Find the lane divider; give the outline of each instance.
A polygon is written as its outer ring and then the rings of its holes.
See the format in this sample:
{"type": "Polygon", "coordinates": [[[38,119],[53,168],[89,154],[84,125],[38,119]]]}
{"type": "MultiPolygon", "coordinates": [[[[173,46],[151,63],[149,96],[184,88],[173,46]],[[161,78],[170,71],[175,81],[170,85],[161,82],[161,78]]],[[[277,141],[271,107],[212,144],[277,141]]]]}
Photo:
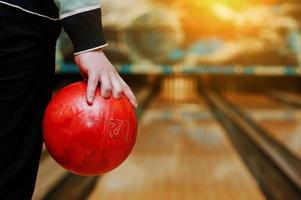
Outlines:
{"type": "MultiPolygon", "coordinates": [[[[218,95],[214,92],[210,91],[206,91],[206,94],[210,100],[214,103],[217,108],[227,115],[227,117],[236,123],[240,127],[241,127],[248,136],[250,138],[262,149],[287,176],[298,188],[301,192],[301,164],[298,159],[291,162],[288,158],[284,157],[282,152],[277,148],[271,144],[268,140],[264,138],[260,132],[249,123],[251,122],[246,120],[232,108],[218,95]]],[[[292,154],[291,152],[292,157],[296,157],[292,154]]]]}

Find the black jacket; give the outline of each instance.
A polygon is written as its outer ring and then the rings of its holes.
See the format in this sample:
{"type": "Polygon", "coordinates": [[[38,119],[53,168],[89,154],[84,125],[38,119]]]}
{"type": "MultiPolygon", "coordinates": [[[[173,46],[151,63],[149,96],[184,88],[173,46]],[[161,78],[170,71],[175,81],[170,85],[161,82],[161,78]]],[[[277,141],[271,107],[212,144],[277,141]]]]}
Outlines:
{"type": "Polygon", "coordinates": [[[66,0],[0,0],[0,3],[5,4],[9,6],[14,7],[30,14],[35,15],[38,17],[43,17],[49,20],[57,21],[61,21],[63,27],[69,36],[74,46],[74,53],[77,54],[87,51],[103,47],[107,45],[103,34],[101,22],[101,11],[99,3],[99,0],[72,0],[74,1],[66,0]]]}

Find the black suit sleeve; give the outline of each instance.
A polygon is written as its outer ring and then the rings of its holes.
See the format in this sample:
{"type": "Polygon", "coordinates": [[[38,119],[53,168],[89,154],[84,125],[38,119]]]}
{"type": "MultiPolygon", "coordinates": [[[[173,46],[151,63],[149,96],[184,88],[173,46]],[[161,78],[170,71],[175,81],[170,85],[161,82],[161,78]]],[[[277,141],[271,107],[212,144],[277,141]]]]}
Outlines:
{"type": "Polygon", "coordinates": [[[63,26],[66,32],[69,36],[73,44],[74,48],[74,54],[78,54],[87,51],[96,49],[101,48],[107,45],[102,28],[101,15],[101,9],[100,8],[91,10],[66,17],[61,20],[63,26]]]}

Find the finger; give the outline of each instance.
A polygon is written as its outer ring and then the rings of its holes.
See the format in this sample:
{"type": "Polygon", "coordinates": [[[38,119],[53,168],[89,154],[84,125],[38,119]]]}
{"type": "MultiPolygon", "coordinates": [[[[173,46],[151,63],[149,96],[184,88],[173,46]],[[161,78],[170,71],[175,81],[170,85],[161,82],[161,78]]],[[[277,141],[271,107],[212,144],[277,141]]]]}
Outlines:
{"type": "Polygon", "coordinates": [[[112,89],[112,91],[114,98],[118,99],[121,97],[122,87],[121,89],[121,84],[119,80],[115,74],[112,74],[111,77],[112,89]]]}
{"type": "Polygon", "coordinates": [[[97,73],[91,73],[88,77],[87,94],[87,100],[88,104],[93,104],[95,93],[96,88],[98,84],[99,77],[98,77],[97,73]]]}
{"type": "Polygon", "coordinates": [[[106,74],[101,76],[101,89],[100,89],[101,91],[100,92],[102,97],[104,98],[108,98],[110,95],[112,88],[111,82],[109,77],[107,72],[106,74]]]}
{"type": "Polygon", "coordinates": [[[133,106],[137,108],[138,106],[138,104],[136,98],[134,94],[130,88],[122,78],[121,77],[119,78],[122,88],[122,89],[126,97],[129,99],[133,106]]]}

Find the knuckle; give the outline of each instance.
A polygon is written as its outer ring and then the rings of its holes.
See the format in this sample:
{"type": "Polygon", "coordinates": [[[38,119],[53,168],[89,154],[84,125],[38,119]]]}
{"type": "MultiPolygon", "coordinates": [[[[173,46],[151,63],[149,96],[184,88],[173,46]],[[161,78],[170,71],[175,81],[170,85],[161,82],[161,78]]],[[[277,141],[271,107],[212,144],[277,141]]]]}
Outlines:
{"type": "Polygon", "coordinates": [[[89,72],[88,77],[93,80],[97,80],[98,78],[98,74],[96,73],[90,73],[89,72]]]}
{"type": "Polygon", "coordinates": [[[97,84],[98,83],[98,79],[96,78],[92,78],[94,79],[90,79],[90,82],[94,84],[97,84]]]}
{"type": "Polygon", "coordinates": [[[90,70],[87,71],[87,75],[90,77],[92,77],[96,75],[96,74],[95,70],[88,69],[90,70]]]}

